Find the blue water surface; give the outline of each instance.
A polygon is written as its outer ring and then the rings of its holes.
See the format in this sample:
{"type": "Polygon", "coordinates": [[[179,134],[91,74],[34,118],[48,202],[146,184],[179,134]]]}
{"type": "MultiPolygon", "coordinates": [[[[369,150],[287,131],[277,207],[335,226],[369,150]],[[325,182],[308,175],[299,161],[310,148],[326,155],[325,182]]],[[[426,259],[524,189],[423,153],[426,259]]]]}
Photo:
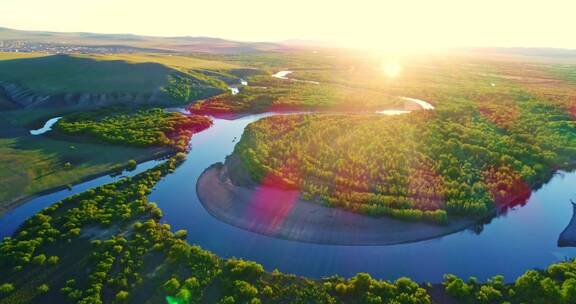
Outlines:
{"type": "MultiPolygon", "coordinates": [[[[464,277],[473,276],[483,280],[497,274],[503,274],[509,282],[530,268],[543,268],[552,263],[576,256],[576,248],[559,248],[556,243],[560,233],[570,221],[573,210],[568,200],[576,194],[576,173],[559,172],[552,180],[534,192],[525,205],[516,207],[475,231],[468,230],[435,239],[406,244],[383,246],[349,246],[312,244],[273,238],[234,227],[211,216],[203,207],[196,194],[196,182],[201,173],[212,164],[223,161],[232,151],[247,124],[270,114],[261,114],[232,120],[216,119],[213,127],[193,136],[188,158],[174,173],[167,176],[157,184],[149,198],[158,204],[164,215],[163,221],[170,224],[173,230],[188,229],[188,242],[198,245],[222,257],[238,257],[259,262],[268,270],[278,269],[284,272],[316,278],[337,274],[348,277],[358,272],[367,272],[376,278],[391,280],[405,276],[420,282],[440,282],[444,273],[451,273],[464,277]]],[[[11,211],[0,218],[0,236],[10,236],[25,219],[47,206],[65,197],[117,179],[105,176],[73,187],[71,191],[64,190],[39,197],[11,211]]],[[[156,161],[140,164],[133,174],[142,171],[155,165],[156,161]]]]}

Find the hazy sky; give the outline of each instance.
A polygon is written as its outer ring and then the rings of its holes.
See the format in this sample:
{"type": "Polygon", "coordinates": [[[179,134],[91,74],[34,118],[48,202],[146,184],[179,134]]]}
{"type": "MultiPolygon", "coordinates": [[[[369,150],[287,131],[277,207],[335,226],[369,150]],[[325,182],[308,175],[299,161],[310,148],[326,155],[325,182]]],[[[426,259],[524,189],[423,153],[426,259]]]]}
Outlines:
{"type": "Polygon", "coordinates": [[[274,41],[297,38],[335,41],[349,46],[394,49],[464,46],[536,46],[576,48],[576,0],[389,0],[281,0],[97,0],[0,0],[0,26],[32,30],[79,31],[109,33],[129,33],[166,36],[178,36],[182,35],[219,37],[238,40],[261,41],[274,41]]]}

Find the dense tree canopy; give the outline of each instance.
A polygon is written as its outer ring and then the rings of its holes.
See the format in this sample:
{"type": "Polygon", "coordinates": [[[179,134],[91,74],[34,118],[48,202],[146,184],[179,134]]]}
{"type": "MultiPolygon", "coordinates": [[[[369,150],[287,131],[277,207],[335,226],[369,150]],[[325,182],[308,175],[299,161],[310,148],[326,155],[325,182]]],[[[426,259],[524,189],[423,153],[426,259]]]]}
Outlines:
{"type": "Polygon", "coordinates": [[[546,180],[556,168],[570,166],[571,160],[576,159],[576,125],[571,116],[560,106],[520,96],[515,96],[522,104],[514,120],[508,121],[506,127],[496,124],[472,102],[458,100],[440,105],[436,111],[423,111],[392,117],[373,114],[311,114],[268,117],[248,126],[236,150],[256,181],[300,190],[303,198],[321,202],[327,205],[375,215],[388,215],[407,220],[424,220],[444,223],[449,215],[464,215],[472,217],[487,217],[500,208],[523,202],[530,194],[530,188],[546,180]]]}
{"type": "Polygon", "coordinates": [[[337,277],[316,281],[275,272],[267,273],[259,263],[235,259],[222,260],[209,252],[184,241],[185,231],[172,232],[170,226],[159,222],[158,207],[146,198],[154,185],[165,175],[170,173],[182,161],[182,157],[173,157],[162,164],[132,178],[128,178],[72,196],[45,209],[25,222],[14,237],[5,238],[0,244],[0,303],[37,303],[48,302],[89,304],[118,302],[143,303],[159,303],[167,300],[171,303],[335,303],[343,302],[364,303],[364,299],[371,299],[380,303],[431,303],[425,290],[407,278],[392,282],[376,280],[363,273],[348,280],[337,277]],[[60,254],[60,258],[49,255],[56,252],[60,254]]]}
{"type": "Polygon", "coordinates": [[[125,109],[105,109],[73,114],[66,116],[57,123],[55,127],[58,131],[66,134],[90,136],[106,142],[143,146],[172,146],[181,151],[186,150],[188,142],[192,134],[208,128],[212,123],[208,117],[167,112],[156,108],[147,110],[129,111],[125,109]]]}
{"type": "Polygon", "coordinates": [[[215,96],[194,104],[189,108],[193,113],[202,114],[234,114],[250,112],[254,113],[270,111],[305,110],[318,110],[361,111],[382,109],[401,106],[403,102],[397,97],[381,92],[343,85],[336,85],[323,83],[290,81],[272,78],[268,74],[250,77],[250,86],[240,87],[240,93],[235,95],[227,94],[215,96]]]}

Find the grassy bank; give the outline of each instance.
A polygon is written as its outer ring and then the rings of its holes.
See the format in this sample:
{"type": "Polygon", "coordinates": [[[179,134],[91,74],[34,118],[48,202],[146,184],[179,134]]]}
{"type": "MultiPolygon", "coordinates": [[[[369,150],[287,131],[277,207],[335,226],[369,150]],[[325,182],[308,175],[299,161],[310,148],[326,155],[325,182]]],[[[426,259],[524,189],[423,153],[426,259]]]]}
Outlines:
{"type": "Polygon", "coordinates": [[[117,108],[97,110],[72,114],[64,114],[53,109],[40,111],[16,111],[3,113],[5,129],[12,129],[15,135],[0,137],[0,214],[32,195],[79,182],[88,178],[114,171],[133,160],[137,162],[151,159],[180,150],[185,150],[192,134],[210,126],[210,120],[204,117],[186,116],[176,113],[168,113],[158,109],[130,111],[117,108]],[[52,131],[40,136],[33,136],[28,133],[28,129],[53,115],[61,115],[65,117],[60,128],[61,132],[52,131]]]}
{"type": "Polygon", "coordinates": [[[14,207],[16,203],[41,192],[79,182],[87,178],[107,173],[127,164],[129,160],[141,161],[153,158],[166,152],[165,148],[140,148],[84,142],[73,142],[41,136],[23,136],[14,138],[0,138],[0,214],[5,212],[9,208],[14,207]]]}

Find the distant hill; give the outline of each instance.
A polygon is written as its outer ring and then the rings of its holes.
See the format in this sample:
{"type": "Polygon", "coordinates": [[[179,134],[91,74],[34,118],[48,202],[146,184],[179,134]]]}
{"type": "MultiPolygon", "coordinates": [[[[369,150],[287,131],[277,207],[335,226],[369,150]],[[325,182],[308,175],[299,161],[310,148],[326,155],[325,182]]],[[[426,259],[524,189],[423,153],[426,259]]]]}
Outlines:
{"type": "Polygon", "coordinates": [[[461,52],[467,55],[488,57],[493,58],[503,58],[507,60],[516,58],[516,59],[532,61],[543,61],[561,63],[576,63],[576,50],[572,49],[548,48],[515,47],[514,47],[480,47],[476,48],[462,48],[456,49],[457,52],[461,52]]]}
{"type": "MultiPolygon", "coordinates": [[[[322,40],[298,39],[289,39],[277,43],[263,42],[242,42],[210,37],[195,36],[182,36],[168,37],[146,36],[130,34],[115,34],[76,32],[26,31],[0,27],[0,42],[18,40],[33,43],[51,43],[84,46],[121,46],[132,48],[136,51],[148,52],[152,51],[161,52],[182,52],[186,53],[197,52],[223,54],[231,54],[288,50],[299,49],[338,48],[338,43],[322,40]]],[[[564,59],[576,59],[576,50],[551,48],[509,47],[468,47],[453,49],[462,52],[484,54],[492,54],[564,59]]]]}
{"type": "Polygon", "coordinates": [[[296,48],[338,48],[338,44],[334,42],[322,40],[299,39],[290,39],[279,42],[279,44],[280,44],[287,47],[296,48]]]}
{"type": "Polygon", "coordinates": [[[245,42],[241,42],[209,37],[193,37],[189,36],[177,37],[165,37],[143,36],[128,34],[109,34],[78,32],[70,32],[28,31],[18,30],[0,27],[0,41],[10,41],[19,40],[34,43],[62,43],[72,45],[95,46],[120,45],[129,47],[160,51],[183,52],[234,53],[243,53],[274,50],[282,47],[273,43],[245,42]]]}

